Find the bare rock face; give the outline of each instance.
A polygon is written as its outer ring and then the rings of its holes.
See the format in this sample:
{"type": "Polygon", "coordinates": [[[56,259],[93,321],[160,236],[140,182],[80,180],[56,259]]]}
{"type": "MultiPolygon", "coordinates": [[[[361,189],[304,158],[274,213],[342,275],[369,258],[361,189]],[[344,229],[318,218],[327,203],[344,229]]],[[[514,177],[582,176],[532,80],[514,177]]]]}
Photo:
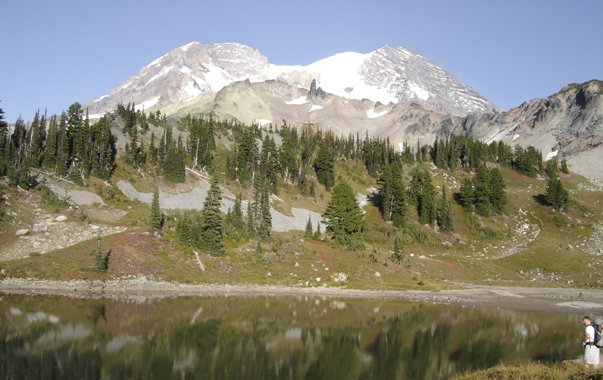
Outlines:
{"type": "MultiPolygon", "coordinates": [[[[501,140],[509,144],[532,145],[540,149],[545,160],[551,159],[558,156],[567,158],[591,151],[596,151],[603,141],[603,81],[593,80],[585,83],[569,85],[545,99],[535,99],[508,111],[497,114],[473,114],[468,116],[452,129],[452,133],[461,133],[481,139],[488,142],[501,140]]],[[[603,178],[603,166],[598,164],[598,171],[583,166],[591,166],[591,161],[572,160],[571,169],[592,178],[603,178]]]]}

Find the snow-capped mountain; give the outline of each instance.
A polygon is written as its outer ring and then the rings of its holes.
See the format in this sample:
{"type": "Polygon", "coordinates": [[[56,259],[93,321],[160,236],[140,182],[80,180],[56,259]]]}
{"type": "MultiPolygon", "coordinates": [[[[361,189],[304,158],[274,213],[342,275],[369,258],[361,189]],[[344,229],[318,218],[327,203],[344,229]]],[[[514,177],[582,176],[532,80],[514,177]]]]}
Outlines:
{"type": "Polygon", "coordinates": [[[402,47],[392,48],[386,46],[367,54],[349,52],[337,54],[306,66],[282,66],[270,64],[265,56],[256,50],[237,43],[228,43],[208,45],[193,42],[173,50],[142,68],[139,73],[123,82],[109,93],[86,104],[91,115],[105,113],[115,108],[118,103],[135,103],[138,109],[160,109],[205,95],[214,94],[234,82],[246,80],[255,83],[271,80],[279,80],[293,86],[308,89],[313,81],[326,92],[348,99],[367,99],[383,103],[418,103],[446,114],[465,115],[474,112],[497,112],[498,108],[438,66],[420,55],[402,47]]]}

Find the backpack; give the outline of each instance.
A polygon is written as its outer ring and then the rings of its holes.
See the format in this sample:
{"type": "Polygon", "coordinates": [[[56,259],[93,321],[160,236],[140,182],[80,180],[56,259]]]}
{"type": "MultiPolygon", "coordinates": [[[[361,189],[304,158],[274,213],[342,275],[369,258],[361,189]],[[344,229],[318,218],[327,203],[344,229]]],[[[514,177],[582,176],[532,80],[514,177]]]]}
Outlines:
{"type": "Polygon", "coordinates": [[[594,345],[599,348],[603,348],[603,319],[596,319],[594,322],[594,332],[595,330],[594,337],[594,345]]]}

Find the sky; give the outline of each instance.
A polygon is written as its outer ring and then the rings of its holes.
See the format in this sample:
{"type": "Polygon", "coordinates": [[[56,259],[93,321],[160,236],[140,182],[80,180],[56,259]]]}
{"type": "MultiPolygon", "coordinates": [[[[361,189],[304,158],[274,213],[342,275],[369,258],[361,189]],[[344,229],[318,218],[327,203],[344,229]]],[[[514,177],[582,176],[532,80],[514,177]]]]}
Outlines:
{"type": "Polygon", "coordinates": [[[60,113],[76,101],[83,103],[105,94],[155,59],[173,49],[193,41],[204,44],[238,42],[259,50],[274,65],[305,65],[337,53],[348,51],[367,53],[386,45],[393,47],[405,46],[434,62],[501,108],[509,109],[537,97],[547,97],[568,84],[603,78],[603,0],[424,0],[420,1],[390,0],[336,0],[270,1],[196,0],[147,1],[131,0],[62,0],[56,1],[0,0],[0,105],[8,122],[13,122],[21,115],[27,122],[38,109],[49,114],[60,113]]]}

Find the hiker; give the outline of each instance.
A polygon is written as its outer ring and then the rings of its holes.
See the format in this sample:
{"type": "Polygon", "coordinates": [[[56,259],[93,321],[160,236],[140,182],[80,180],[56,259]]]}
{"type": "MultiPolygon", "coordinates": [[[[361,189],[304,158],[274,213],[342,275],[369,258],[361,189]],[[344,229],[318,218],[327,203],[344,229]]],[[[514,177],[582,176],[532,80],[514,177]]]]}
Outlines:
{"type": "Polygon", "coordinates": [[[590,367],[595,368],[598,366],[600,358],[600,352],[599,348],[595,344],[595,327],[593,326],[591,318],[589,316],[585,316],[582,322],[585,327],[585,337],[583,341],[583,346],[585,347],[584,354],[584,361],[585,367],[590,367]]]}

